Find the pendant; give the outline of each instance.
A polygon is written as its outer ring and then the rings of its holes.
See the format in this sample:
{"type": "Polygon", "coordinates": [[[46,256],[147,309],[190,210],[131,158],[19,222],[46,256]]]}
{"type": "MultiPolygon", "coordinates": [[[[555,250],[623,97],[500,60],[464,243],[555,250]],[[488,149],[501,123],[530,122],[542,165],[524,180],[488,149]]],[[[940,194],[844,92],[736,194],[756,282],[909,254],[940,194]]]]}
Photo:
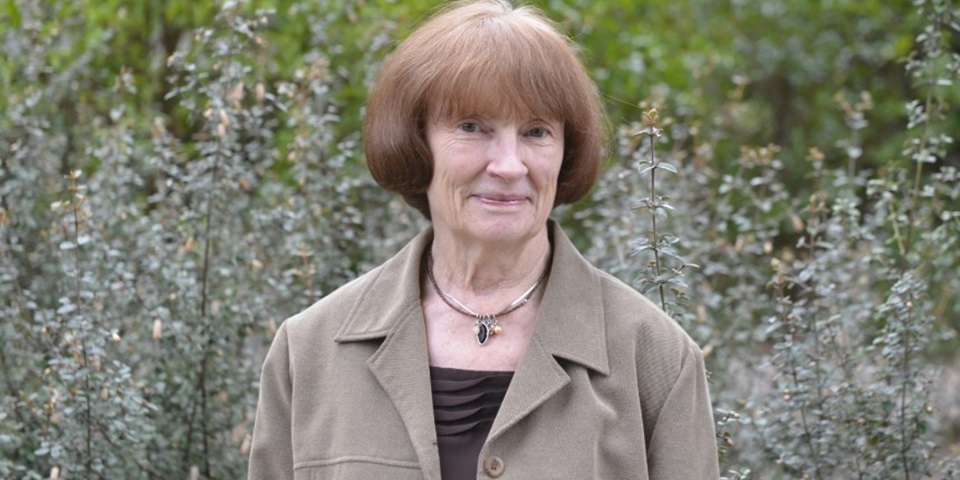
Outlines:
{"type": "Polygon", "coordinates": [[[483,346],[488,341],[490,337],[498,333],[500,328],[497,324],[495,316],[490,315],[488,316],[478,316],[473,328],[473,332],[476,336],[479,345],[483,346]]]}

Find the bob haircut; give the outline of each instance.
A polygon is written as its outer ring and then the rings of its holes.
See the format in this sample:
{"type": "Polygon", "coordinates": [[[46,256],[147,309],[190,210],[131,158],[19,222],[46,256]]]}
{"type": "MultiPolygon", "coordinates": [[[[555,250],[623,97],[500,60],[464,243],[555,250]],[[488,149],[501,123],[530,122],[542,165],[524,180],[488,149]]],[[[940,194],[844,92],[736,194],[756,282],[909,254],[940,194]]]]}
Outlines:
{"type": "Polygon", "coordinates": [[[506,0],[458,1],[441,10],[403,41],[386,63],[377,83],[370,93],[363,129],[363,142],[368,166],[375,180],[383,187],[401,194],[408,203],[430,220],[429,204],[425,193],[433,177],[433,159],[426,140],[426,127],[429,121],[472,115],[498,116],[519,114],[562,121],[564,126],[564,151],[554,205],[577,202],[590,190],[597,180],[601,163],[603,110],[596,88],[579,60],[569,39],[537,9],[527,6],[514,9],[506,0]]]}

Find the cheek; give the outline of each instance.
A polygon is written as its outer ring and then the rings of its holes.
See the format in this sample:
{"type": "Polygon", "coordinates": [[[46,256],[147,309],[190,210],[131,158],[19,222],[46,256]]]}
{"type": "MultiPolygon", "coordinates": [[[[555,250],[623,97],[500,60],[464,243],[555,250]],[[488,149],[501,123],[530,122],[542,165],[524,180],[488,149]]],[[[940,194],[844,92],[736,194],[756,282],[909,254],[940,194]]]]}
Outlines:
{"type": "Polygon", "coordinates": [[[557,183],[559,177],[563,162],[563,154],[562,150],[553,156],[552,156],[551,160],[548,165],[548,172],[547,176],[552,184],[553,189],[556,189],[557,183]]]}

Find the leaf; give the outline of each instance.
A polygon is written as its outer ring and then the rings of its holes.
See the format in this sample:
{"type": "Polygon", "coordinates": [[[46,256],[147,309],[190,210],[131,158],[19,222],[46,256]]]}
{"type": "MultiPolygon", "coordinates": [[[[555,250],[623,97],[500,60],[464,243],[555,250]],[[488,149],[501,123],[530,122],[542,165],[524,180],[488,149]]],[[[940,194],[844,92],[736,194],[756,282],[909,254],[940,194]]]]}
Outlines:
{"type": "Polygon", "coordinates": [[[7,0],[6,5],[7,12],[11,20],[12,26],[16,29],[20,27],[22,23],[22,17],[18,8],[17,4],[15,0],[7,0]]]}
{"type": "Polygon", "coordinates": [[[645,129],[639,131],[634,134],[635,136],[642,135],[646,135],[660,138],[659,137],[662,135],[662,130],[652,126],[645,129]]]}
{"type": "Polygon", "coordinates": [[[846,149],[848,157],[855,160],[860,158],[863,152],[862,148],[855,146],[848,146],[846,149]]]}
{"type": "Polygon", "coordinates": [[[669,163],[663,162],[662,162],[658,164],[658,168],[666,170],[673,173],[678,173],[678,171],[676,167],[669,163]]]}

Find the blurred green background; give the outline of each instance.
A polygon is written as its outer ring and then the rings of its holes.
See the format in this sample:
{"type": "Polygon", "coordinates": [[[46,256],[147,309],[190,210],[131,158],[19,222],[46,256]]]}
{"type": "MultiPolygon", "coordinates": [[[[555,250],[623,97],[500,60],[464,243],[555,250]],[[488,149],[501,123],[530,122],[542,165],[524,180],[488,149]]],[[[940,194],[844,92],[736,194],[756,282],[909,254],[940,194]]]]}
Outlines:
{"type": "MultiPolygon", "coordinates": [[[[416,213],[374,185],[363,163],[359,133],[366,94],[391,49],[437,6],[427,1],[0,0],[0,309],[0,453],[0,477],[18,478],[239,478],[245,473],[260,361],[278,323],[390,256],[424,224],[416,213]]],[[[611,134],[606,172],[590,198],[554,213],[590,260],[662,302],[707,352],[725,474],[731,478],[950,478],[960,432],[960,390],[955,355],[960,317],[960,148],[951,138],[960,128],[960,10],[954,0],[800,0],[553,0],[535,2],[571,36],[605,100],[611,134]],[[666,134],[655,142],[633,135],[654,120],[666,134]],[[666,163],[651,194],[650,157],[666,163]],[[670,259],[652,266],[652,247],[670,259]],[[661,231],[651,231],[650,214],[662,218],[661,231]]]]}

